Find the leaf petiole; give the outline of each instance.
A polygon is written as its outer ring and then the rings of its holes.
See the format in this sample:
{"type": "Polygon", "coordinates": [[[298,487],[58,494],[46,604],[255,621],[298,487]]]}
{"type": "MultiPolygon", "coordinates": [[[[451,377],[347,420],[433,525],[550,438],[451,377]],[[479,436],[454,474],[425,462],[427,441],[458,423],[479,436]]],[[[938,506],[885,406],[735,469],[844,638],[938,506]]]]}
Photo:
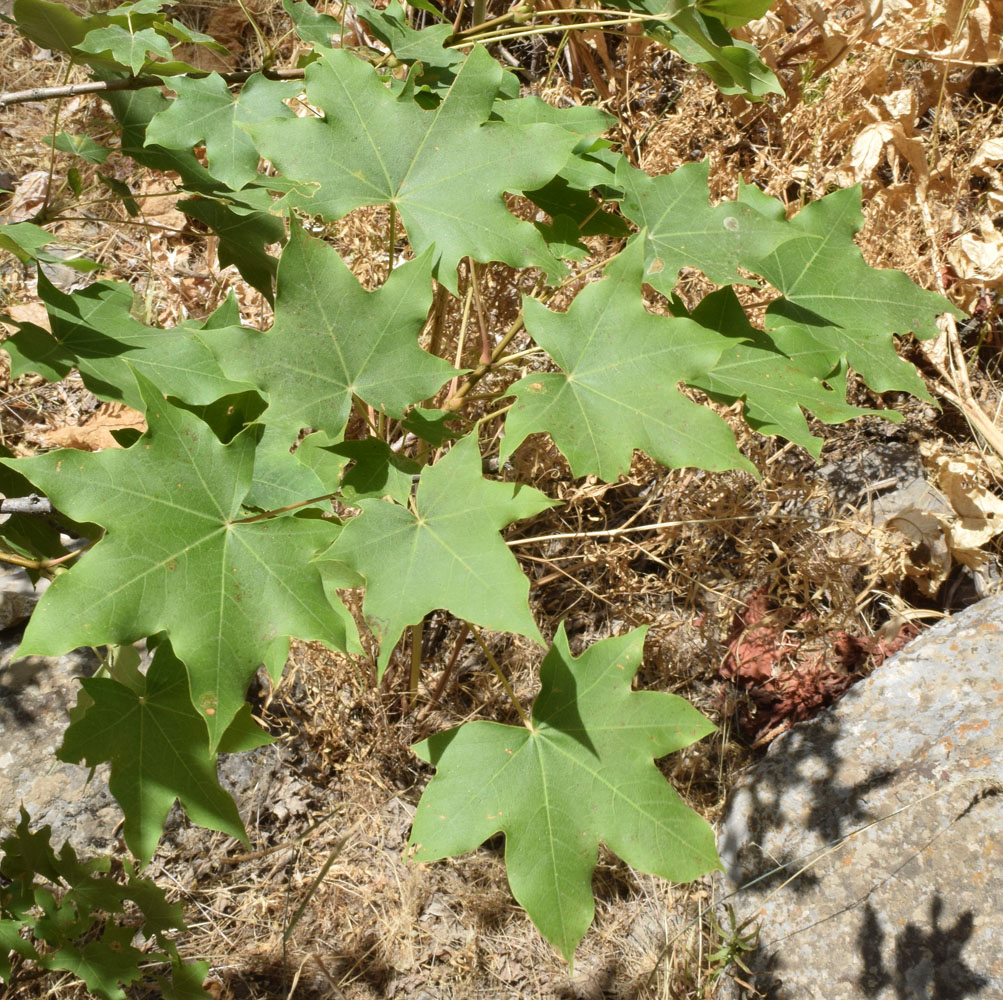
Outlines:
{"type": "Polygon", "coordinates": [[[256,522],[278,516],[284,513],[325,500],[333,499],[336,493],[329,493],[324,495],[301,501],[282,507],[259,513],[255,515],[230,521],[229,524],[247,524],[256,522]]]}
{"type": "Polygon", "coordinates": [[[516,709],[525,727],[532,732],[534,728],[531,721],[521,706],[510,684],[493,655],[485,643],[479,630],[467,621],[466,624],[494,670],[509,698],[516,709]]]}

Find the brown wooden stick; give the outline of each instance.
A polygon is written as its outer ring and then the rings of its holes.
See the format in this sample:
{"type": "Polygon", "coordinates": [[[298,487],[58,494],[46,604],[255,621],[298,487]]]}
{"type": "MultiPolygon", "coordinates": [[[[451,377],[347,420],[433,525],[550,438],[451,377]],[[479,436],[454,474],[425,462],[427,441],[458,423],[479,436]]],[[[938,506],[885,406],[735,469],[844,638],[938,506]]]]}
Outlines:
{"type": "MultiPolygon", "coordinates": [[[[108,81],[92,81],[81,84],[36,88],[0,94],[0,109],[15,104],[68,97],[85,94],[143,89],[156,86],[170,88],[170,77],[138,76],[108,81]]],[[[265,69],[235,72],[221,75],[227,85],[242,83],[260,71],[267,79],[279,80],[303,79],[305,70],[298,68],[287,69],[265,69]]],[[[187,78],[205,78],[209,73],[187,74],[187,78]]]]}

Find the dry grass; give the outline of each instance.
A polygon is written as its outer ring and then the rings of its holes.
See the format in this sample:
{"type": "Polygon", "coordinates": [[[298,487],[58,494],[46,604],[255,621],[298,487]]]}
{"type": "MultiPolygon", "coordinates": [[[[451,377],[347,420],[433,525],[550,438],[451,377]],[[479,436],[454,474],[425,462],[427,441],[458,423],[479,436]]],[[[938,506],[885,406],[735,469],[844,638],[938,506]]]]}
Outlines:
{"type": "MultiPolygon", "coordinates": [[[[513,722],[513,712],[475,641],[445,614],[426,622],[422,687],[415,705],[408,704],[405,655],[376,687],[371,662],[355,662],[314,645],[297,644],[279,689],[260,692],[259,713],[282,741],[282,761],[300,783],[296,808],[265,806],[248,822],[253,855],[229,864],[239,847],[207,832],[176,826],[151,871],[186,902],[191,924],[183,949],[212,963],[212,990],[217,997],[640,998],[690,1000],[710,996],[707,880],[680,887],[641,874],[604,853],[595,877],[597,916],[570,973],[510,899],[499,841],[459,860],[411,866],[402,859],[414,805],[430,772],[408,749],[418,738],[476,716],[513,722]],[[287,942],[282,935],[305,902],[287,942]]],[[[914,52],[927,6],[872,24],[863,4],[835,5],[828,18],[811,20],[807,5],[786,2],[745,31],[781,76],[788,94],[756,105],[723,96],[676,57],[639,36],[578,40],[556,64],[543,96],[602,105],[619,119],[612,134],[649,173],[662,174],[690,160],[710,159],[713,195],[733,198],[740,178],[784,199],[791,211],[841,185],[863,183],[866,219],[858,242],[871,265],[900,267],[925,287],[940,287],[979,318],[962,336],[978,401],[991,415],[999,404],[999,281],[969,268],[959,250],[963,234],[986,236],[1001,178],[976,155],[984,140],[1001,134],[998,70],[965,63],[990,60],[973,28],[927,33],[932,59],[887,55],[896,47],[914,52]],[[892,139],[852,153],[867,129],[883,121],[892,139]]],[[[640,455],[617,483],[576,480],[547,438],[531,438],[501,473],[535,485],[563,504],[506,533],[531,583],[532,610],[547,638],[565,620],[573,649],[643,624],[650,626],[639,686],[682,694],[719,724],[718,734],[662,763],[685,800],[713,822],[737,773],[751,761],[757,707],[748,692],[721,678],[736,617],[756,590],[768,595],[777,626],[800,653],[826,655],[838,631],[870,637],[888,623],[938,609],[902,580],[885,579],[818,543],[866,514],[868,495],[840,496],[800,449],[757,438],[729,411],[742,447],[762,477],[664,469],[640,455]]],[[[167,325],[184,316],[204,316],[234,289],[246,322],[268,328],[268,305],[230,270],[220,271],[211,246],[176,209],[164,178],[149,178],[114,154],[109,171],[142,194],[143,214],[134,221],[100,192],[52,231],[134,285],[151,320],[167,325]]],[[[31,426],[80,423],[87,405],[79,386],[23,378],[5,388],[0,426],[8,448],[32,451],[31,426]]],[[[942,436],[965,445],[972,435],[957,413],[905,404],[906,423],[891,435],[872,418],[841,428],[816,428],[828,441],[824,462],[847,463],[861,451],[942,436]]],[[[29,103],[4,112],[0,168],[19,180],[48,167],[54,106],[29,103]]],[[[371,288],[385,275],[387,214],[365,208],[327,232],[361,281],[371,288]]],[[[498,337],[518,315],[518,292],[536,280],[494,264],[482,269],[481,314],[490,337],[498,337]]],[[[0,73],[19,87],[54,82],[61,68],[0,26],[0,73]]],[[[519,637],[492,635],[487,640],[524,705],[535,694],[539,649],[519,637]]],[[[462,303],[452,299],[438,340],[443,356],[474,366],[480,351],[479,320],[460,339],[462,303]]],[[[230,31],[242,66],[257,61],[256,41],[239,18],[224,29],[221,4],[182,4],[195,25],[230,31]]],[[[73,132],[112,127],[98,100],[64,102],[58,128],[73,132]]],[[[36,300],[30,273],[4,265],[3,294],[7,304],[28,310],[36,300]]],[[[554,50],[540,37],[509,49],[545,77],[554,50]]],[[[84,995],[68,977],[52,978],[22,995],[67,1000],[84,995]]],[[[478,387],[488,396],[543,361],[532,354],[478,387]]],[[[283,34],[280,4],[260,0],[251,6],[264,31],[283,34]]],[[[709,287],[699,275],[686,275],[680,293],[692,305],[709,287]]],[[[59,160],[51,204],[62,207],[65,164],[59,160]]],[[[500,427],[488,420],[481,430],[486,448],[500,427]]],[[[85,189],[95,183],[94,168],[79,164],[85,189]]],[[[858,401],[879,405],[859,384],[851,390],[858,401]]],[[[295,43],[285,40],[279,57],[294,60],[295,43]]],[[[553,304],[562,308],[578,287],[573,284],[553,304]]],[[[618,249],[595,240],[600,254],[618,249]]]]}

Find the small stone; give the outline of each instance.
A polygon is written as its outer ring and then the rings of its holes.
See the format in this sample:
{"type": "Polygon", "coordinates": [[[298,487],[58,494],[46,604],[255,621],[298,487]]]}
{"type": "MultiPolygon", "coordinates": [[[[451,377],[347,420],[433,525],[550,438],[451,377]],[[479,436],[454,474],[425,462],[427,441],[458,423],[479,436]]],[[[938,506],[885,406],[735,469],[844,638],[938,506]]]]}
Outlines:
{"type": "Polygon", "coordinates": [[[38,585],[33,584],[26,571],[18,567],[11,567],[0,570],[0,629],[6,629],[24,622],[29,618],[41,595],[48,585],[48,581],[40,580],[38,585]]]}

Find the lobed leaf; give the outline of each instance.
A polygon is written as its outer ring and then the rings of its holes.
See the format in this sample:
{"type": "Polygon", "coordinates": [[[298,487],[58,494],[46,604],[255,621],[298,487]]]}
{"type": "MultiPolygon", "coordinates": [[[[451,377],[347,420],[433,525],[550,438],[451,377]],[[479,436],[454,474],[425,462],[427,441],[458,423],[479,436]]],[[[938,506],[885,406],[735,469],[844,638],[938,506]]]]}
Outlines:
{"type": "Polygon", "coordinates": [[[349,521],[322,560],[347,567],[365,581],[364,615],[380,646],[377,664],[380,677],[405,626],[419,623],[428,612],[442,607],[459,617],[493,629],[518,633],[543,641],[527,605],[529,583],[497,531],[516,520],[529,517],[555,504],[535,489],[482,479],[476,438],[461,439],[437,464],[423,471],[411,506],[375,499],[358,500],[363,513],[349,521]]]}
{"type": "Polygon", "coordinates": [[[839,423],[870,414],[893,420],[902,419],[896,411],[859,408],[847,403],[844,374],[839,369],[822,371],[821,377],[814,375],[810,364],[805,366],[783,354],[769,336],[752,326],[731,287],[709,294],[690,315],[695,322],[728,336],[731,343],[708,373],[689,380],[690,384],[705,391],[716,401],[727,403],[744,400],[744,416],[749,425],[762,434],[780,435],[799,445],[818,459],[822,448],[822,439],[810,434],[802,409],[808,410],[825,423],[839,423]]]}
{"type": "Polygon", "coordinates": [[[77,50],[99,56],[106,56],[116,62],[129,68],[134,75],[138,74],[148,60],[148,53],[170,60],[172,53],[171,46],[168,40],[149,27],[136,30],[129,26],[110,24],[90,31],[85,38],[76,45],[77,50]]]}
{"type": "Polygon", "coordinates": [[[740,267],[755,271],[759,261],[785,242],[799,236],[785,222],[764,216],[743,202],[724,202],[712,206],[709,202],[708,174],[709,162],[686,164],[667,175],[652,177],[633,167],[624,158],[617,167],[616,180],[625,193],[621,206],[622,213],[645,230],[644,280],[663,295],[671,296],[682,267],[696,267],[716,284],[753,283],[739,272],[740,267]]]}
{"type": "Polygon", "coordinates": [[[15,374],[34,372],[53,382],[63,378],[76,366],[87,388],[103,399],[122,401],[136,409],[144,408],[144,398],[135,381],[134,370],[152,380],[163,392],[191,403],[208,403],[224,395],[253,388],[250,384],[226,379],[204,333],[194,326],[181,325],[167,330],[145,326],[130,315],[134,300],[132,288],[124,282],[101,281],[69,294],[59,291],[41,271],[38,277],[39,294],[47,309],[52,333],[31,324],[23,324],[19,333],[3,343],[15,374]]]}
{"type": "MultiPolygon", "coordinates": [[[[807,206],[787,224],[800,238],[783,243],[756,264],[755,269],[784,296],[769,307],[764,324],[769,331],[787,330],[786,337],[826,346],[832,369],[843,359],[876,391],[903,390],[925,399],[930,398],[915,368],[896,355],[892,334],[912,333],[921,338],[937,336],[936,316],[946,312],[963,315],[943,297],[918,287],[900,270],[869,268],[853,239],[862,222],[859,186],[835,192],[807,206]]],[[[765,216],[776,211],[774,202],[754,188],[744,187],[739,199],[765,216]]]]}
{"type": "Polygon", "coordinates": [[[158,648],[139,692],[111,678],[82,678],[81,685],[92,703],[66,730],[58,756],[69,763],[85,762],[90,768],[107,761],[111,763],[109,787],[125,814],[124,837],[133,854],[146,864],[156,848],[168,813],[176,799],[197,824],[222,831],[248,844],[244,828],[232,798],[220,787],[216,773],[216,754],[210,752],[206,721],[192,705],[186,669],[164,642],[158,648]]]}
{"type": "Polygon", "coordinates": [[[646,312],[641,295],[643,242],[635,239],[607,266],[605,278],[585,286],[565,313],[553,313],[535,299],[523,300],[527,330],[549,354],[560,371],[527,375],[508,390],[518,400],[506,418],[506,432],[499,454],[503,462],[530,433],[547,432],[578,476],[594,474],[609,482],[628,471],[634,449],[640,449],[667,466],[693,466],[706,469],[753,468],[738,452],[732,433],[720,416],[684,397],[677,389],[680,382],[696,379],[712,369],[729,343],[725,337],[686,318],[667,318],[646,312]]]}
{"type": "Polygon", "coordinates": [[[176,99],[152,118],[146,130],[144,144],[176,149],[187,149],[205,143],[209,172],[233,190],[239,190],[257,176],[259,156],[244,127],[270,119],[295,118],[293,112],[283,103],[284,99],[296,96],[301,88],[299,83],[268,80],[259,73],[252,76],[237,95],[233,95],[218,73],[211,73],[208,77],[195,79],[178,77],[170,81],[170,87],[178,93],[176,99]]]}
{"type": "Polygon", "coordinates": [[[682,698],[664,693],[631,691],[631,681],[641,663],[645,628],[595,643],[577,659],[571,656],[563,623],[540,669],[541,690],[535,701],[529,729],[478,720],[430,737],[412,749],[437,769],[419,802],[410,838],[414,860],[429,861],[470,851],[498,832],[506,836],[505,861],[513,894],[539,929],[570,961],[595,912],[590,883],[601,841],[635,869],[677,881],[689,881],[720,866],[711,826],[682,802],[652,761],[684,747],[713,731],[715,727],[682,698]]]}
{"type": "Polygon", "coordinates": [[[515,126],[488,120],[502,77],[501,67],[479,46],[465,60],[441,103],[435,110],[423,111],[406,92],[395,97],[371,68],[344,50],[321,50],[321,58],[306,68],[306,90],[310,102],[324,110],[325,118],[269,122],[247,127],[260,153],[301,188],[286,195],[283,202],[334,220],[363,205],[395,205],[416,254],[434,247],[434,274],[450,291],[457,291],[456,266],[466,254],[478,261],[502,261],[516,267],[538,266],[553,278],[565,272],[531,224],[515,218],[506,207],[503,193],[533,190],[548,182],[564,165],[580,137],[554,125],[515,126]]]}
{"type": "Polygon", "coordinates": [[[280,261],[274,325],[267,333],[246,329],[220,331],[211,342],[222,370],[235,380],[255,385],[269,401],[262,420],[289,433],[290,444],[303,426],[326,431],[334,440],[342,437],[355,395],[379,411],[400,417],[408,406],[432,396],[456,371],[450,364],[420,349],[417,339],[423,327],[431,300],[432,251],[426,251],[419,259],[395,269],[378,292],[365,291],[334,249],[295,226],[280,261]]]}
{"type": "Polygon", "coordinates": [[[353,621],[343,607],[329,604],[319,571],[310,560],[337,536],[338,524],[295,514],[250,523],[243,520],[242,502],[251,484],[257,439],[251,428],[224,445],[194,416],[166,402],[149,382],[137,375],[150,430],[130,448],[93,454],[59,451],[13,462],[5,461],[45,492],[62,512],[106,527],[106,536],[46,590],[25,631],[19,654],[57,655],[81,645],[126,644],[165,630],[177,655],[188,668],[192,700],[208,724],[211,748],[217,745],[242,704],[247,685],[260,663],[282,651],[291,636],[321,641],[341,649],[358,649],[353,621]]]}

